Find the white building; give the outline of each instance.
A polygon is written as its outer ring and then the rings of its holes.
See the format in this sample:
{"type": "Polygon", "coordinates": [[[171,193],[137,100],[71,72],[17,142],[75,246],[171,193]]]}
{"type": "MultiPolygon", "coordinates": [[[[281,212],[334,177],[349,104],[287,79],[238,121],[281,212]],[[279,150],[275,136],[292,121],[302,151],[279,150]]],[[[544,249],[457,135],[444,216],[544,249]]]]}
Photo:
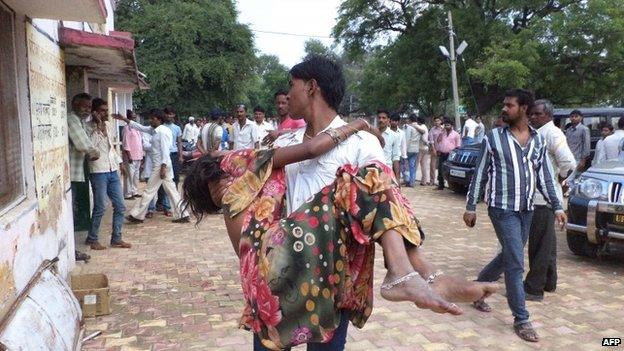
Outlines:
{"type": "MultiPolygon", "coordinates": [[[[108,100],[110,112],[123,112],[132,107],[132,91],[145,85],[137,70],[134,52],[134,41],[130,33],[114,31],[114,0],[0,0],[0,334],[22,293],[42,262],[58,257],[58,275],[67,280],[74,265],[74,237],[73,214],[84,213],[85,209],[72,211],[72,195],[70,189],[66,113],[73,95],[83,92],[108,100]]],[[[58,331],[63,330],[64,326],[57,325],[58,331]]]]}

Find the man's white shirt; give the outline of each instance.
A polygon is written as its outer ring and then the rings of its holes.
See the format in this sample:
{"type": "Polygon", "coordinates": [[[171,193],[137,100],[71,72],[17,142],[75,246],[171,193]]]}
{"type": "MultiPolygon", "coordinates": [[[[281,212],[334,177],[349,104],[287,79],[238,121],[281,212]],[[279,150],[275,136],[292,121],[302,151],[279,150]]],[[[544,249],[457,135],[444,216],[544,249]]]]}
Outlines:
{"type": "Polygon", "coordinates": [[[464,136],[468,137],[473,138],[475,137],[475,133],[479,125],[476,121],[471,118],[467,119],[464,125],[464,130],[463,128],[461,137],[463,138],[464,136]]]}
{"type": "Polygon", "coordinates": [[[163,124],[155,128],[148,126],[144,126],[134,121],[130,121],[130,126],[133,128],[152,135],[150,155],[152,160],[152,164],[153,172],[160,168],[162,164],[165,164],[167,169],[167,178],[173,178],[173,172],[170,154],[170,146],[173,142],[173,133],[168,127],[163,124]]]}
{"type": "MultiPolygon", "coordinates": [[[[537,130],[539,134],[543,137],[546,144],[548,159],[551,163],[553,169],[562,177],[567,177],[569,172],[573,171],[577,165],[576,161],[567,143],[566,135],[561,130],[561,129],[554,125],[553,121],[549,121],[537,130]]],[[[547,203],[539,191],[536,191],[534,198],[534,203],[537,205],[547,205],[547,203]]],[[[562,189],[560,183],[556,181],[555,190],[560,202],[563,203],[563,198],[562,189]]]]}
{"type": "Polygon", "coordinates": [[[259,140],[262,141],[267,134],[268,136],[269,131],[275,130],[275,129],[272,124],[265,120],[260,124],[254,121],[253,123],[257,126],[258,130],[258,132],[259,140]]]}
{"type": "Polygon", "coordinates": [[[382,133],[385,143],[383,148],[384,158],[384,163],[390,167],[392,167],[394,161],[399,161],[401,156],[401,137],[399,133],[392,130],[388,127],[382,133]]]}
{"type": "Polygon", "coordinates": [[[201,138],[202,146],[205,150],[209,150],[209,144],[221,139],[223,135],[223,127],[219,125],[214,122],[206,123],[202,128],[201,133],[201,138]],[[208,135],[212,125],[216,125],[213,128],[212,135],[208,135]]]}
{"type": "Polygon", "coordinates": [[[233,128],[233,134],[234,150],[249,149],[254,149],[255,143],[260,141],[259,137],[259,133],[257,125],[255,121],[247,120],[244,126],[241,128],[238,122],[234,123],[233,128]]]}
{"type": "Polygon", "coordinates": [[[623,153],[621,148],[624,141],[624,130],[616,130],[613,134],[606,137],[600,144],[596,146],[596,163],[597,163],[603,160],[608,160],[617,159],[622,156],[623,153]]]}
{"type": "Polygon", "coordinates": [[[187,123],[184,128],[184,129],[182,137],[183,140],[192,141],[196,142],[198,138],[200,131],[199,127],[195,124],[187,123]]]}
{"type": "MultiPolygon", "coordinates": [[[[323,155],[317,158],[287,165],[285,169],[287,186],[286,193],[286,200],[288,215],[297,209],[321,189],[335,181],[337,171],[340,167],[348,164],[359,167],[366,165],[374,161],[384,163],[384,154],[378,139],[370,133],[364,132],[358,132],[323,155]]],[[[278,147],[283,147],[302,143],[306,128],[304,127],[293,132],[282,135],[273,144],[278,147]]],[[[347,123],[337,115],[326,129],[337,128],[347,123]]]]}

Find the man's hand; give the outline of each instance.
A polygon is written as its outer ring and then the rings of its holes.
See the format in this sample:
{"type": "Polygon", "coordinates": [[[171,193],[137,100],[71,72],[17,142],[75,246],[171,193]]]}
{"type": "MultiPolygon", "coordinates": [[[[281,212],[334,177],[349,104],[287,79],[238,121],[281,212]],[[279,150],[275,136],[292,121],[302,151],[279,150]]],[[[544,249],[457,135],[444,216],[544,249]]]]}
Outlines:
{"type": "Polygon", "coordinates": [[[123,120],[125,121],[128,119],[126,118],[122,115],[117,113],[113,113],[112,115],[111,113],[112,118],[119,120],[123,120]]]}
{"type": "Polygon", "coordinates": [[[126,171],[125,166],[122,162],[120,165],[119,163],[119,168],[121,176],[124,177],[125,177],[127,172],[126,171]]]}
{"type": "Polygon", "coordinates": [[[471,228],[475,226],[476,222],[476,213],[466,211],[463,216],[463,219],[466,225],[471,228]]]}
{"type": "Polygon", "coordinates": [[[567,216],[565,212],[561,210],[555,212],[555,221],[561,230],[565,229],[565,226],[567,222],[567,216]]]}
{"type": "Polygon", "coordinates": [[[165,179],[166,175],[167,172],[165,171],[167,170],[166,165],[162,165],[160,169],[160,177],[161,179],[165,179]]]}
{"type": "Polygon", "coordinates": [[[280,131],[274,130],[270,130],[267,135],[263,138],[262,143],[264,145],[268,145],[275,141],[280,135],[280,131]]]}
{"type": "Polygon", "coordinates": [[[94,150],[88,153],[89,159],[90,161],[94,161],[100,158],[100,154],[98,150],[94,150]]]}

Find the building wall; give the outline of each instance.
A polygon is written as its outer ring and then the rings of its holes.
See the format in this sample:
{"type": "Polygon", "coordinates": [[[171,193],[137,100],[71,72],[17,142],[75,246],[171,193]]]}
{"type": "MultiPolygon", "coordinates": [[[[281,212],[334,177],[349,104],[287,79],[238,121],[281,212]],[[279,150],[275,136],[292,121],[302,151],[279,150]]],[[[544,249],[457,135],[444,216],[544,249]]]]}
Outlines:
{"type": "MultiPolygon", "coordinates": [[[[42,142],[44,133],[37,134],[32,131],[43,127],[36,125],[40,122],[31,107],[29,84],[35,84],[34,79],[29,79],[29,71],[37,68],[29,67],[27,28],[31,23],[23,14],[15,13],[15,32],[18,78],[18,109],[22,148],[22,168],[26,186],[24,198],[16,204],[4,209],[0,218],[0,316],[3,315],[26,285],[43,260],[59,257],[58,268],[61,275],[67,278],[74,265],[74,251],[73,224],[69,186],[64,180],[66,169],[68,172],[67,129],[55,130],[56,141],[63,143],[48,154],[40,154],[38,158],[34,152],[38,142],[42,142]],[[54,174],[48,179],[37,179],[37,174],[42,175],[51,161],[61,162],[60,174],[54,174]],[[54,157],[54,160],[46,159],[46,156],[54,157]]],[[[37,21],[45,33],[44,38],[56,46],[52,40],[57,37],[58,24],[37,21]]],[[[58,96],[59,89],[50,89],[50,98],[65,100],[65,96],[58,96]]],[[[58,72],[49,72],[64,77],[64,65],[58,65],[58,72]]],[[[62,111],[57,111],[62,116],[62,111]]]]}

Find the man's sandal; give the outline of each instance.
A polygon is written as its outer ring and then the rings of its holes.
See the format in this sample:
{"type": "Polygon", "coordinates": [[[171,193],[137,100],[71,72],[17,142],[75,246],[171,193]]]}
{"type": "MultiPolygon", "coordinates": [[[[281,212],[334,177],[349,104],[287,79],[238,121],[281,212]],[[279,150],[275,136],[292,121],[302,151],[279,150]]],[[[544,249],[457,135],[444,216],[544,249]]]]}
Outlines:
{"type": "Polygon", "coordinates": [[[517,335],[522,339],[529,342],[537,342],[539,341],[539,337],[536,332],[531,323],[527,322],[516,326],[514,326],[514,330],[517,335]]]}
{"type": "Polygon", "coordinates": [[[478,301],[474,301],[473,304],[472,304],[475,309],[482,312],[491,312],[492,310],[491,306],[483,300],[476,300],[478,301]]]}

